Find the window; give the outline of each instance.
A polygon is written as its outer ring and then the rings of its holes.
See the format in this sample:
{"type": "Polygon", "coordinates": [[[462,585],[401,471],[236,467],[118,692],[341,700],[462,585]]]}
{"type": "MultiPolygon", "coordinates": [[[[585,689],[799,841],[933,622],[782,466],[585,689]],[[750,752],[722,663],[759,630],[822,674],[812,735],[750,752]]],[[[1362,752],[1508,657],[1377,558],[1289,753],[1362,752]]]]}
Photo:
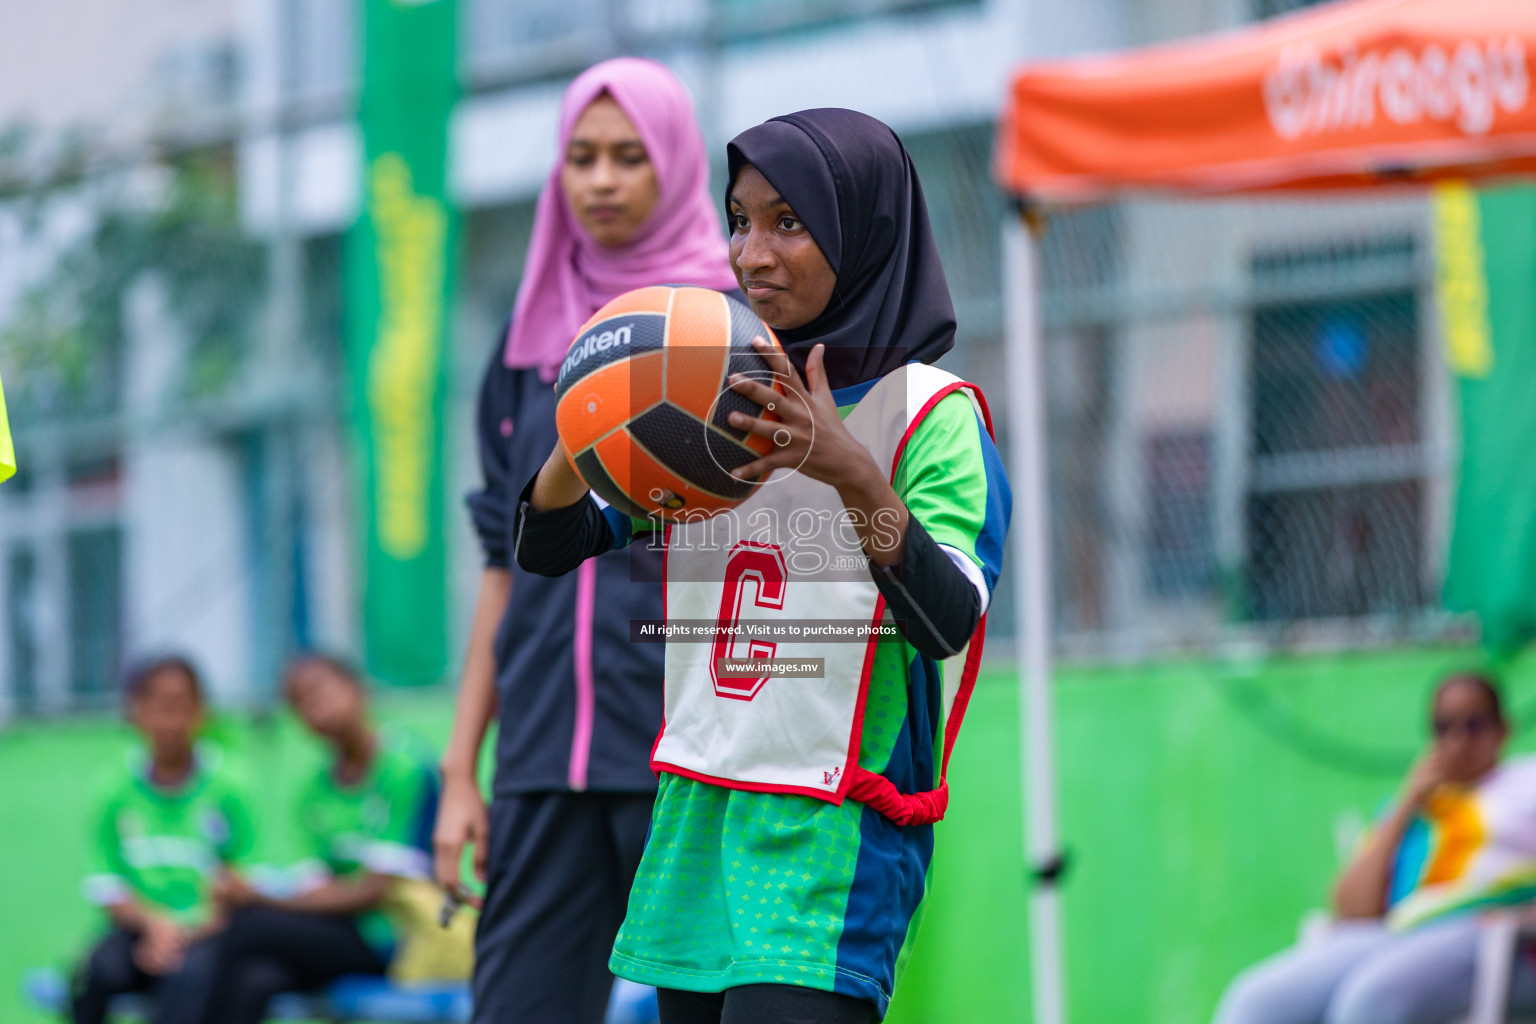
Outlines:
{"type": "Polygon", "coordinates": [[[1315,6],[1330,0],[1253,0],[1254,19],[1261,20],[1288,13],[1308,7],[1315,6]]]}
{"type": "Polygon", "coordinates": [[[239,52],[235,41],[227,38],[195,38],[169,46],[156,63],[154,86],[162,120],[171,124],[176,119],[195,119],[208,115],[217,116],[231,114],[239,100],[240,68],[239,52]]]}
{"type": "Polygon", "coordinates": [[[17,545],[12,547],[7,559],[6,585],[7,589],[5,635],[9,646],[8,671],[10,694],[18,711],[24,714],[35,710],[37,701],[40,652],[44,639],[40,617],[42,613],[36,554],[29,546],[17,545]]]}
{"type": "Polygon", "coordinates": [[[1111,377],[1116,348],[1112,331],[1099,324],[1068,331],[1054,331],[1045,338],[1045,362],[1050,514],[1053,555],[1053,590],[1057,627],[1067,633],[1092,633],[1108,626],[1110,538],[1116,535],[1110,511],[1104,455],[1110,421],[1111,377]]]}
{"type": "Polygon", "coordinates": [[[1001,297],[1003,289],[998,225],[1006,213],[1002,197],[991,181],[993,127],[982,123],[905,136],[903,140],[917,170],[956,312],[962,348],[974,345],[979,337],[995,342],[1002,329],[1001,297]]]}
{"type": "Polygon", "coordinates": [[[75,699],[100,699],[111,693],[122,654],[122,534],[115,525],[73,531],[67,539],[70,651],[70,690],[75,699]]]}
{"type": "Polygon", "coordinates": [[[123,652],[124,591],[122,505],[122,462],[115,453],[84,449],[58,463],[33,464],[34,486],[25,494],[4,494],[8,544],[0,548],[0,586],[5,587],[4,614],[0,622],[0,657],[5,659],[7,692],[19,714],[97,706],[113,691],[123,652]]]}
{"type": "MultiPolygon", "coordinates": [[[[1412,290],[1273,301],[1255,308],[1251,322],[1251,477],[1247,507],[1249,611],[1259,620],[1375,615],[1416,610],[1426,601],[1421,569],[1425,553],[1424,506],[1429,465],[1421,429],[1421,356],[1417,297],[1412,290]]],[[[1255,282],[1262,291],[1266,278],[1319,273],[1345,283],[1369,265],[1413,260],[1411,239],[1348,254],[1320,251],[1281,264],[1263,257],[1255,261],[1255,282]]]]}
{"type": "Polygon", "coordinates": [[[885,13],[892,13],[954,5],[958,0],[715,0],[718,21],[727,37],[739,37],[763,35],[885,13]]]}
{"type": "Polygon", "coordinates": [[[471,78],[493,82],[574,72],[597,60],[626,51],[668,49],[689,43],[754,38],[880,15],[964,4],[976,5],[980,0],[465,0],[462,10],[462,51],[471,78]]]}
{"type": "Polygon", "coordinates": [[[463,58],[472,76],[532,78],[541,75],[575,70],[619,51],[614,22],[619,12],[616,0],[468,0],[461,9],[461,46],[463,58]]]}
{"type": "Polygon", "coordinates": [[[1211,431],[1187,427],[1156,433],[1147,438],[1145,460],[1148,482],[1146,576],[1149,592],[1159,598],[1196,597],[1207,595],[1214,581],[1215,563],[1210,509],[1211,431]]]}
{"type": "MultiPolygon", "coordinates": [[[[1121,276],[1124,245],[1122,210],[1116,205],[1061,210],[1040,242],[1041,313],[1044,332],[1044,361],[1055,626],[1065,634],[1090,634],[1110,628],[1114,539],[1125,535],[1113,518],[1106,458],[1112,421],[1114,368],[1118,355],[1117,326],[1099,315],[1109,304],[1082,296],[1100,296],[1112,290],[1121,276]]],[[[1008,403],[1000,403],[1003,416],[1009,415],[1008,403]]]]}
{"type": "Polygon", "coordinates": [[[288,97],[302,99],[329,98],[348,95],[354,90],[357,76],[356,55],[360,48],[354,45],[354,3],[350,0],[282,0],[280,50],[282,91],[288,97]]]}

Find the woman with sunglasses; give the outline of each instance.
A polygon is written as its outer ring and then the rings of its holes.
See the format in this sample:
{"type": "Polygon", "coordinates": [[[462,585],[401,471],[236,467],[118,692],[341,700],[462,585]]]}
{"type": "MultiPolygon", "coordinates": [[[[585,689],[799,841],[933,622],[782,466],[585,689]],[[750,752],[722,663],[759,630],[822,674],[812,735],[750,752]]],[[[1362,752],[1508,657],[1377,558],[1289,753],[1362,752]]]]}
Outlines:
{"type": "MultiPolygon", "coordinates": [[[[1225,993],[1215,1018],[1218,1024],[1434,1024],[1462,1018],[1470,1006],[1478,946],[1476,910],[1536,898],[1536,756],[1500,761],[1509,730],[1497,684],[1484,674],[1462,673],[1445,678],[1435,690],[1431,708],[1432,742],[1342,874],[1333,893],[1336,922],[1324,936],[1272,957],[1239,975],[1225,993]]],[[[1523,959],[1516,967],[1511,990],[1511,1008],[1536,1008],[1536,974],[1523,959]]]]}

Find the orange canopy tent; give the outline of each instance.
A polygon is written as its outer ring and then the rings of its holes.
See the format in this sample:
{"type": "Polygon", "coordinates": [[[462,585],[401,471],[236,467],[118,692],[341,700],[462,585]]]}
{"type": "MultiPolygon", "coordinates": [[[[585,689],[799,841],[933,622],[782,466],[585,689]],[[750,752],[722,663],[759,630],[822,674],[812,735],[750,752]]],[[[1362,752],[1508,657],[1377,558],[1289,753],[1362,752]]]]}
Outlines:
{"type": "Polygon", "coordinates": [[[1360,0],[1330,4],[1218,35],[1125,53],[1027,65],[1014,75],[1000,127],[996,175],[1007,191],[1051,201],[1085,200],[1127,188],[1227,191],[1289,187],[1380,185],[1384,181],[1481,177],[1536,171],[1536,102],[1528,56],[1536,52],[1536,3],[1531,0],[1360,0]]]}
{"type": "MultiPolygon", "coordinates": [[[[1118,54],[1028,64],[1014,75],[1000,120],[995,172],[1001,187],[1025,200],[1025,211],[1043,204],[1093,201],[1131,190],[1213,193],[1325,187],[1355,188],[1536,173],[1536,107],[1529,56],[1536,51],[1536,0],[1341,0],[1277,19],[1209,37],[1118,54]]],[[[1009,222],[1004,231],[1010,458],[1016,501],[1010,569],[1015,586],[1028,854],[1039,882],[1030,901],[1032,988],[1036,1024],[1059,1024],[1068,1018],[1063,988],[1057,879],[1062,862],[1056,836],[1051,699],[1050,555],[1035,244],[1020,224],[1009,222]]]]}

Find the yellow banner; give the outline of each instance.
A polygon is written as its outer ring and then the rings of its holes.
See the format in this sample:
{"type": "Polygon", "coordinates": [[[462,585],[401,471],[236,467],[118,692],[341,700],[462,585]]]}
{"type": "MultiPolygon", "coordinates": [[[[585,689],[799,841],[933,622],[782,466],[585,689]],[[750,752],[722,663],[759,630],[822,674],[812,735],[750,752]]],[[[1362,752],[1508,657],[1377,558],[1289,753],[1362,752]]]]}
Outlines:
{"type": "Polygon", "coordinates": [[[16,469],[16,462],[12,440],[9,429],[3,391],[3,384],[0,384],[0,482],[12,477],[16,469]]]}
{"type": "Polygon", "coordinates": [[[369,174],[369,210],[374,222],[380,280],[380,324],[368,366],[369,411],[376,429],[374,453],[379,542],[390,557],[407,561],[420,555],[429,537],[433,446],[437,429],[433,406],[440,353],[439,334],[442,312],[447,217],[442,201],[414,192],[410,167],[398,153],[386,153],[375,158],[369,174]]]}
{"type": "Polygon", "coordinates": [[[1444,336],[1447,364],[1454,373],[1462,377],[1484,378],[1492,371],[1494,361],[1488,310],[1488,292],[1485,254],[1480,232],[1480,214],[1476,192],[1463,181],[1435,185],[1433,199],[1437,267],[1436,290],[1444,336]]]}

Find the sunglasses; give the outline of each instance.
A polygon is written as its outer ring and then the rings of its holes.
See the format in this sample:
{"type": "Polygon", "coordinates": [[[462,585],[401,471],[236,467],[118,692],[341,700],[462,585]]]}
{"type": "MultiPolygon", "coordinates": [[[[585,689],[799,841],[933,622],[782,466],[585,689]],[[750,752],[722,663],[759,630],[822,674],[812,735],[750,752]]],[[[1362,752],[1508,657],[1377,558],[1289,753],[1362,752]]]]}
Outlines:
{"type": "Polygon", "coordinates": [[[1437,717],[1433,720],[1432,729],[1435,737],[1442,739],[1461,731],[1469,738],[1475,739],[1494,730],[1495,722],[1491,715],[1473,715],[1464,717],[1437,717]]]}

